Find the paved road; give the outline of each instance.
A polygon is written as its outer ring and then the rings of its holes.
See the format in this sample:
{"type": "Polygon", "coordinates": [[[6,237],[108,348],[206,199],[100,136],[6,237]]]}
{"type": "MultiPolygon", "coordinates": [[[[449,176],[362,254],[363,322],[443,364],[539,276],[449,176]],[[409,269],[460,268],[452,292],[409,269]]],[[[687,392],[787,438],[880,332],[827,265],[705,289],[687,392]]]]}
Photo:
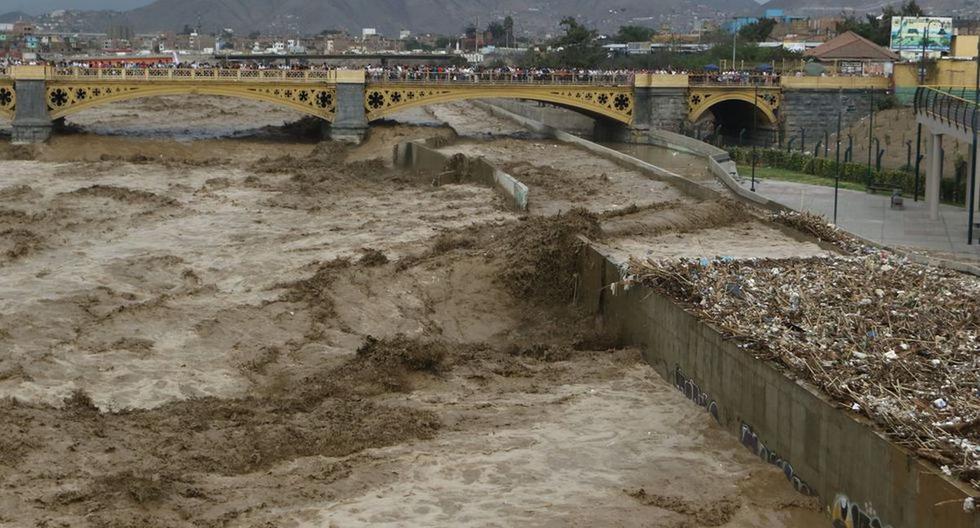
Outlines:
{"type": "MultiPolygon", "coordinates": [[[[940,219],[935,221],[929,220],[926,206],[923,201],[915,202],[908,196],[905,200],[905,208],[900,210],[890,209],[890,196],[856,191],[840,190],[837,221],[840,227],[867,239],[891,246],[925,250],[942,254],[951,254],[971,260],[980,260],[980,244],[967,245],[967,212],[965,208],[943,205],[940,209],[940,219]]],[[[829,219],[833,219],[833,204],[834,188],[828,187],[770,180],[757,182],[757,192],[763,196],[797,210],[804,210],[823,215],[829,219]]],[[[974,236],[980,238],[980,229],[975,229],[974,236]]]]}

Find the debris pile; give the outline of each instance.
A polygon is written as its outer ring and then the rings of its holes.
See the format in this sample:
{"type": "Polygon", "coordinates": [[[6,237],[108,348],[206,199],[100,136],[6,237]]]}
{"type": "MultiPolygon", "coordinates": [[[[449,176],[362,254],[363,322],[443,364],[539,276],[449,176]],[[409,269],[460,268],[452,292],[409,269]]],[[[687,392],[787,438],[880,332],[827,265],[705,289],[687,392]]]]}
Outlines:
{"type": "Polygon", "coordinates": [[[829,243],[846,253],[853,254],[864,254],[875,250],[869,247],[849,233],[841,230],[836,226],[828,222],[823,216],[807,212],[785,211],[774,212],[770,217],[773,222],[791,227],[801,232],[814,237],[821,241],[829,243]]]}
{"type": "Polygon", "coordinates": [[[867,416],[895,440],[942,467],[944,471],[980,488],[980,280],[948,270],[914,264],[903,258],[883,252],[873,252],[864,256],[737,260],[730,258],[671,261],[633,260],[627,281],[644,283],[684,304],[690,311],[734,339],[760,359],[776,361],[816,385],[847,408],[867,416]]]}

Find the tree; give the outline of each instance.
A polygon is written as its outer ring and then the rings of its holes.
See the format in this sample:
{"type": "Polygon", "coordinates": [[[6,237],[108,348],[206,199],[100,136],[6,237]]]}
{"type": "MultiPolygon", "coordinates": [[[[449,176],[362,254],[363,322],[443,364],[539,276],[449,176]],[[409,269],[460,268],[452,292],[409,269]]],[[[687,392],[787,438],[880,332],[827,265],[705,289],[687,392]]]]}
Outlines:
{"type": "Polygon", "coordinates": [[[560,26],[564,28],[565,34],[555,39],[552,43],[552,47],[558,49],[556,58],[558,66],[583,68],[595,66],[605,58],[605,53],[597,42],[598,32],[594,29],[590,29],[582,25],[573,17],[566,17],[560,22],[560,26]]]}
{"type": "Polygon", "coordinates": [[[914,0],[909,0],[897,10],[891,6],[885,6],[880,16],[866,15],[863,21],[856,17],[850,16],[844,17],[844,21],[837,23],[837,30],[838,34],[848,31],[852,31],[882,46],[889,46],[891,34],[891,18],[901,16],[914,17],[923,16],[924,12],[914,0]]]}
{"type": "Polygon", "coordinates": [[[514,19],[510,16],[506,16],[503,22],[505,32],[506,44],[509,48],[513,44],[514,40],[514,19]]]}
{"type": "Polygon", "coordinates": [[[445,36],[441,36],[436,38],[435,43],[435,48],[440,49],[444,49],[448,48],[451,44],[451,39],[445,36]]]}
{"type": "Polygon", "coordinates": [[[193,33],[194,31],[193,29],[189,24],[185,24],[179,34],[182,35],[189,35],[193,33]]]}
{"type": "Polygon", "coordinates": [[[504,26],[501,22],[497,21],[493,21],[488,24],[486,32],[489,34],[492,42],[496,43],[504,40],[506,35],[506,30],[504,26]]]}
{"type": "Polygon", "coordinates": [[[920,6],[913,0],[908,0],[902,7],[901,12],[901,16],[921,17],[924,16],[924,12],[920,6]]]}
{"type": "Polygon", "coordinates": [[[649,42],[656,33],[654,29],[644,26],[628,25],[630,26],[621,26],[614,40],[619,43],[640,42],[649,42]]]}
{"type": "Polygon", "coordinates": [[[745,41],[752,42],[759,42],[767,40],[773,31],[777,23],[775,19],[763,18],[755,22],[745,25],[738,30],[739,37],[745,41]]]}
{"type": "Polygon", "coordinates": [[[420,50],[427,52],[431,51],[435,48],[421,41],[417,37],[411,37],[403,41],[403,49],[407,51],[420,50]]]}

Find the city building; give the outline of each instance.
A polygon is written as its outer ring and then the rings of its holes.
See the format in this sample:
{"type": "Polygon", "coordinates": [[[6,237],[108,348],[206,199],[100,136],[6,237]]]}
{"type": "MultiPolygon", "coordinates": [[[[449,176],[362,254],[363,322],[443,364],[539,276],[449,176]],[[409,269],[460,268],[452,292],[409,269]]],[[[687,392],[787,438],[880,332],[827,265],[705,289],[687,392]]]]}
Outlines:
{"type": "Polygon", "coordinates": [[[831,67],[833,72],[848,75],[871,75],[892,74],[894,63],[900,60],[900,56],[895,52],[880,46],[853,32],[848,31],[816,47],[805,52],[804,56],[815,60],[826,66],[831,67]]]}

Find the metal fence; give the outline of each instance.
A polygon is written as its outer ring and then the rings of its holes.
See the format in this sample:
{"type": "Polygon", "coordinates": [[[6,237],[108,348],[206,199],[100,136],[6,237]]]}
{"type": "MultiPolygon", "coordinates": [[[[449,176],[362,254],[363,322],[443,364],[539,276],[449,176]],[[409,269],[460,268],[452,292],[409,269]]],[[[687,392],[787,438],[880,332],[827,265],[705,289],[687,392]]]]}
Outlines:
{"type": "Polygon", "coordinates": [[[744,86],[751,87],[755,86],[764,87],[780,87],[780,76],[775,74],[764,75],[762,74],[750,74],[735,72],[733,73],[715,73],[693,74],[689,76],[689,84],[692,86],[744,86]]]}
{"type": "Polygon", "coordinates": [[[449,84],[463,85],[470,84],[521,84],[566,85],[621,86],[633,86],[634,78],[633,73],[602,74],[596,75],[570,72],[552,73],[529,72],[525,73],[495,72],[465,72],[387,71],[385,72],[372,72],[367,75],[368,82],[383,84],[388,83],[449,84]]]}
{"type": "Polygon", "coordinates": [[[915,93],[914,106],[917,114],[927,115],[957,129],[971,132],[976,124],[978,106],[973,99],[975,89],[963,87],[930,87],[920,86],[915,93]]]}
{"type": "Polygon", "coordinates": [[[96,68],[60,67],[54,69],[54,79],[63,80],[149,80],[172,81],[214,81],[218,82],[244,80],[252,81],[331,82],[336,80],[336,70],[253,70],[249,69],[191,68],[96,68]]]}

